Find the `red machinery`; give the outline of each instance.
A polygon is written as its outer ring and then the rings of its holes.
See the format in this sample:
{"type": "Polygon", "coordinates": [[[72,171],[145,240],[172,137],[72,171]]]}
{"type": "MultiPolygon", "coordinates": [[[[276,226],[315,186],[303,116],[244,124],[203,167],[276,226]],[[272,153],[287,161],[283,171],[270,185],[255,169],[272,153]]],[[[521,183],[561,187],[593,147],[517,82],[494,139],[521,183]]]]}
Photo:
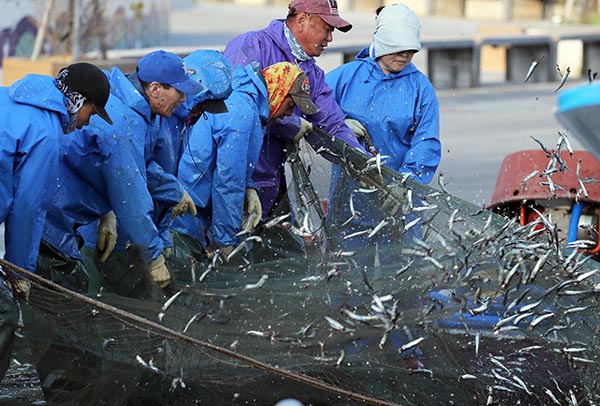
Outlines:
{"type": "Polygon", "coordinates": [[[548,217],[558,226],[561,237],[566,237],[567,244],[580,239],[594,241],[594,245],[587,251],[594,254],[600,252],[600,242],[598,235],[600,212],[600,178],[600,162],[588,151],[574,151],[572,156],[565,150],[559,155],[563,165],[562,170],[552,169],[562,165],[555,163],[550,165],[554,158],[543,150],[524,150],[510,154],[503,160],[489,208],[496,212],[509,217],[518,216],[520,223],[523,225],[535,220],[538,216],[536,210],[548,217]],[[579,176],[577,176],[578,161],[580,166],[579,176]]]}

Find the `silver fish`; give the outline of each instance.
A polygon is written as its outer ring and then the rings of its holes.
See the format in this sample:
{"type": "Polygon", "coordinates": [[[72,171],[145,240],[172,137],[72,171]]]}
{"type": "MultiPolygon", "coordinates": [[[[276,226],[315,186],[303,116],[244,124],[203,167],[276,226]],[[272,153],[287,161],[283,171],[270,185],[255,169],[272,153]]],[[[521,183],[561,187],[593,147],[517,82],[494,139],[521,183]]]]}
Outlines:
{"type": "Polygon", "coordinates": [[[559,86],[553,91],[556,92],[561,89],[564,85],[566,81],[569,76],[570,72],[570,67],[567,67],[564,74],[562,76],[559,86]]]}
{"type": "Polygon", "coordinates": [[[254,284],[246,284],[244,287],[244,289],[252,289],[261,288],[265,283],[268,278],[268,274],[264,274],[260,277],[259,281],[254,284]]]}
{"type": "Polygon", "coordinates": [[[530,66],[526,75],[524,82],[525,83],[529,80],[538,65],[544,57],[543,55],[542,57],[533,61],[530,66]]]}
{"type": "Polygon", "coordinates": [[[174,301],[183,291],[184,290],[180,290],[169,298],[163,305],[160,312],[158,316],[159,321],[161,321],[170,305],[174,302],[174,301]]]}
{"type": "Polygon", "coordinates": [[[421,343],[425,338],[424,337],[420,337],[420,338],[414,340],[400,347],[399,352],[401,353],[408,350],[409,349],[414,347],[421,343]]]}

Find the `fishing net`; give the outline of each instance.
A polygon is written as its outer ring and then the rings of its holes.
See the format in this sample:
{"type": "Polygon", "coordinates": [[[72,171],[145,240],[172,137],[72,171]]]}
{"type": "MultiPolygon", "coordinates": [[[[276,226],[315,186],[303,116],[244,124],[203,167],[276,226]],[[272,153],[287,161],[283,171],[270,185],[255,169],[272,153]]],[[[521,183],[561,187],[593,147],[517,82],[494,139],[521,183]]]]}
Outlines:
{"type": "MultiPolygon", "coordinates": [[[[176,286],[160,301],[137,300],[106,294],[87,298],[30,274],[33,286],[28,303],[24,305],[25,333],[38,369],[42,371],[50,404],[172,405],[221,404],[272,405],[281,398],[295,397],[306,405],[395,404],[401,405],[564,404],[592,404],[598,402],[599,309],[597,264],[575,248],[565,249],[555,225],[541,213],[537,220],[523,226],[440,191],[412,181],[322,133],[322,144],[316,151],[339,164],[366,186],[377,190],[383,200],[389,193],[399,204],[395,224],[400,239],[384,246],[366,246],[356,250],[319,250],[311,255],[238,267],[212,260],[202,278],[194,277],[189,284],[176,286]],[[386,259],[376,265],[363,259],[375,255],[386,259]]],[[[25,272],[2,261],[3,268],[19,273],[25,272]]]]}

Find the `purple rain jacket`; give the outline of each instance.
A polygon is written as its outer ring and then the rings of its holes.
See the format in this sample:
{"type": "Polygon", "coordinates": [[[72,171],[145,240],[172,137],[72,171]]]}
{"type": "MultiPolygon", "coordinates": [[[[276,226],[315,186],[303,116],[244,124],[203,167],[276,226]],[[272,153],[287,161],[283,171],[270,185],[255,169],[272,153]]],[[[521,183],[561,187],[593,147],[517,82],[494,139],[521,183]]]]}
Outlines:
{"type": "MultiPolygon", "coordinates": [[[[254,61],[258,62],[262,69],[276,63],[285,61],[296,63],[306,74],[310,82],[312,100],[321,111],[311,116],[304,116],[298,108],[294,110],[294,115],[275,121],[267,128],[260,156],[252,178],[259,195],[263,212],[263,220],[267,217],[277,198],[285,175],[284,168],[286,160],[285,144],[292,141],[300,127],[299,115],[303,115],[306,119],[326,132],[354,147],[364,150],[357,140],[354,134],[343,122],[345,115],[333,97],[331,88],[325,83],[325,73],[316,63],[314,59],[299,62],[295,60],[284,34],[284,20],[273,20],[268,27],[261,30],[244,33],[228,42],[225,48],[224,53],[234,66],[247,64],[254,61]]],[[[305,139],[315,148],[319,148],[319,140],[317,134],[308,134],[305,139]]]]}

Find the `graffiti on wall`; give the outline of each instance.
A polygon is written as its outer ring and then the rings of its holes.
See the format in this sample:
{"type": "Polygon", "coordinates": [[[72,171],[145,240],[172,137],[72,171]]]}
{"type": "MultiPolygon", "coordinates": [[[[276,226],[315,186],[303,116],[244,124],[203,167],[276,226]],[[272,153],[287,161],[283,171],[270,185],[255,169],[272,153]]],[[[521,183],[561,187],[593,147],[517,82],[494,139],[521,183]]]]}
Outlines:
{"type": "MultiPolygon", "coordinates": [[[[115,0],[111,3],[122,3],[106,9],[100,14],[93,7],[86,9],[81,17],[79,46],[82,53],[112,49],[131,49],[158,46],[168,33],[168,1],[162,0],[148,0],[135,2],[124,0],[115,0]]],[[[37,34],[41,16],[27,14],[18,17],[14,23],[3,27],[0,21],[0,69],[4,57],[29,57],[32,52],[37,34]]],[[[57,55],[64,54],[69,52],[71,42],[69,24],[71,17],[70,9],[66,8],[56,10],[47,30],[41,52],[42,55],[57,55]]],[[[92,0],[92,3],[99,4],[98,0],[92,0]]]]}

